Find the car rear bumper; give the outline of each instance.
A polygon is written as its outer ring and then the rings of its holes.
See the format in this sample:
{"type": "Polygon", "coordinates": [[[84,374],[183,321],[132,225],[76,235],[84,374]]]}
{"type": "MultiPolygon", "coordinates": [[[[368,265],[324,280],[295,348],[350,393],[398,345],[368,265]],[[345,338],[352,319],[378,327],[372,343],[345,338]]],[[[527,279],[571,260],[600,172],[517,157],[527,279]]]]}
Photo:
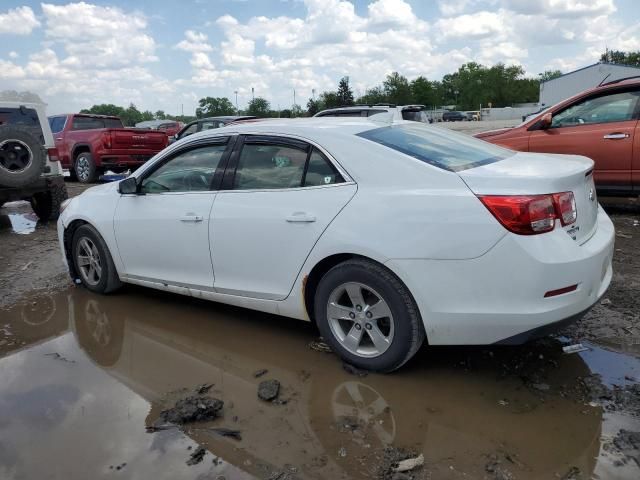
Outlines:
{"type": "Polygon", "coordinates": [[[615,228],[605,212],[599,207],[597,228],[591,238],[581,245],[559,228],[546,234],[531,236],[508,234],[487,253],[478,258],[466,260],[444,260],[414,259],[392,260],[386,263],[407,284],[419,307],[430,344],[488,344],[506,341],[510,343],[521,342],[548,329],[558,328],[557,322],[575,321],[587,312],[605,292],[612,278],[612,261],[615,228]],[[545,298],[545,293],[577,284],[575,291],[545,298]]]}
{"type": "Polygon", "coordinates": [[[109,154],[100,156],[96,163],[96,165],[106,169],[113,168],[129,168],[133,167],[136,168],[142,165],[152,158],[157,152],[151,152],[147,153],[125,154],[109,154]]]}

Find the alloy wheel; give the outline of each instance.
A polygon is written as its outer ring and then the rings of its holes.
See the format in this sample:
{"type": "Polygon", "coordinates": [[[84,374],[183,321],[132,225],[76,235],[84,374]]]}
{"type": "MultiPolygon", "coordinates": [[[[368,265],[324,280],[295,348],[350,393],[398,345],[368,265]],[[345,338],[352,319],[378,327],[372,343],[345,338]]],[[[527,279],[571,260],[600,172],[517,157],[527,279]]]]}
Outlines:
{"type": "Polygon", "coordinates": [[[387,351],[393,341],[394,333],[394,320],[390,308],[382,296],[369,286],[355,282],[347,282],[334,289],[330,295],[327,304],[327,316],[330,329],[334,336],[347,351],[357,356],[369,358],[380,356],[387,351]]]}
{"type": "Polygon", "coordinates": [[[102,274],[102,266],[100,254],[96,246],[92,240],[86,237],[82,237],[78,243],[76,258],[78,268],[82,277],[85,282],[92,286],[97,285],[100,281],[102,274]]]}

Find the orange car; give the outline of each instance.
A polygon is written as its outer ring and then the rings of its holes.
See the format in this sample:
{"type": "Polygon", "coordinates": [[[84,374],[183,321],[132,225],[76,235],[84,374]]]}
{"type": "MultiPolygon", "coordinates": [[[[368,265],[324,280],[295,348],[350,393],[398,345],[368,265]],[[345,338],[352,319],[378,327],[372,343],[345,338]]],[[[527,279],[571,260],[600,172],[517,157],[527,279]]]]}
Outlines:
{"type": "Polygon", "coordinates": [[[515,150],[522,151],[585,155],[595,161],[594,179],[599,193],[613,195],[640,195],[640,76],[608,82],[574,96],[547,109],[516,127],[479,133],[475,137],[515,150]]]}

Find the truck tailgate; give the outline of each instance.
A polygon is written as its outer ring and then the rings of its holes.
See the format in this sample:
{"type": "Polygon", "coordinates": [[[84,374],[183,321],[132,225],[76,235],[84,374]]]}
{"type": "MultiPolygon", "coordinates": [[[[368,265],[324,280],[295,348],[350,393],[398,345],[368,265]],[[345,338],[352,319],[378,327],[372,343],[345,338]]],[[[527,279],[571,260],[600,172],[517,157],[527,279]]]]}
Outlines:
{"type": "Polygon", "coordinates": [[[121,129],[108,129],[111,136],[113,150],[130,149],[139,149],[160,151],[167,145],[168,141],[166,133],[154,130],[128,129],[125,128],[121,129]]]}

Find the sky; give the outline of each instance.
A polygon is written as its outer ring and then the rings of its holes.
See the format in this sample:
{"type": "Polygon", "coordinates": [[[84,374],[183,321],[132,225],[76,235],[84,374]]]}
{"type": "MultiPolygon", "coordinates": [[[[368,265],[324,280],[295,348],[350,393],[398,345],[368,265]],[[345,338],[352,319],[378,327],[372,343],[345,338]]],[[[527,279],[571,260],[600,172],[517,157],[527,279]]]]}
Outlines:
{"type": "Polygon", "coordinates": [[[421,75],[436,81],[466,62],[520,64],[531,77],[551,68],[567,72],[596,62],[605,49],[640,50],[640,0],[157,0],[93,0],[88,2],[0,0],[0,90],[35,91],[48,105],[48,114],[72,112],[100,103],[134,104],[141,110],[193,114],[199,99],[205,96],[226,97],[244,109],[253,94],[268,99],[273,108],[289,108],[295,101],[304,107],[311,96],[326,90],[335,90],[340,77],[348,76],[356,96],[381,83],[389,72],[397,71],[411,79],[421,75]]]}

